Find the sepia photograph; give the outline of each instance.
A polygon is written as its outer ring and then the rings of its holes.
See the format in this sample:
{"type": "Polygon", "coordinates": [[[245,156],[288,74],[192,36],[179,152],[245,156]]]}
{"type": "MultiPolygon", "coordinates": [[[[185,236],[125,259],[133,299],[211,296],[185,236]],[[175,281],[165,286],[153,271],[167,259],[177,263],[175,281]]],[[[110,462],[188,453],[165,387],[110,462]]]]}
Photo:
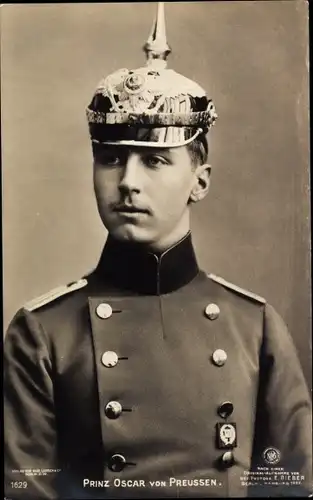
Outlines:
{"type": "Polygon", "coordinates": [[[2,4],[1,9],[1,132],[3,256],[4,416],[4,484],[6,500],[51,500],[161,498],[312,497],[312,377],[309,138],[309,60],[308,3],[304,0],[219,0],[195,2],[149,2],[54,4],[2,4]]]}

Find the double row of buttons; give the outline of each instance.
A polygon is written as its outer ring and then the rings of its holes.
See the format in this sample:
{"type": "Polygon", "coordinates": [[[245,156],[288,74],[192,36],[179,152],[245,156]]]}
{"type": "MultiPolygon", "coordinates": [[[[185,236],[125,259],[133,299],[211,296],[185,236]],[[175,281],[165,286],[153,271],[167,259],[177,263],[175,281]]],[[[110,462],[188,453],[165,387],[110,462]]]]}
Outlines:
{"type": "MultiPolygon", "coordinates": [[[[105,408],[105,413],[108,418],[115,419],[119,417],[123,411],[132,411],[124,409],[118,401],[109,401],[105,408]]],[[[108,466],[112,471],[117,472],[122,471],[127,464],[125,457],[120,454],[113,454],[108,461],[108,466]]],[[[105,351],[101,358],[102,363],[105,367],[110,368],[115,367],[120,359],[115,351],[105,351]]],[[[110,305],[105,303],[102,303],[97,306],[96,311],[97,316],[102,319],[107,319],[111,317],[114,311],[110,305]]],[[[222,349],[216,349],[212,354],[212,360],[215,365],[219,367],[223,366],[227,360],[227,353],[222,349]]],[[[206,306],[204,312],[206,317],[212,321],[216,320],[220,314],[220,310],[217,304],[211,303],[206,306]]],[[[218,413],[221,418],[225,419],[233,413],[233,404],[229,401],[224,401],[218,408],[218,413]]],[[[225,466],[231,466],[234,462],[234,456],[232,451],[228,450],[222,455],[221,460],[225,466]]],[[[225,425],[217,424],[218,431],[219,433],[227,427],[236,432],[234,424],[225,425]]]]}

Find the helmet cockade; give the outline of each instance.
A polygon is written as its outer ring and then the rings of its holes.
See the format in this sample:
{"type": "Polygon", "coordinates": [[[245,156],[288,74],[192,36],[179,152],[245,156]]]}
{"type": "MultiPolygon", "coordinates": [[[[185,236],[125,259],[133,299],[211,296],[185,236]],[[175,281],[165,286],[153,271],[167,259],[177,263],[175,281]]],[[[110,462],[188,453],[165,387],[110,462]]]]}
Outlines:
{"type": "Polygon", "coordinates": [[[205,92],[197,83],[166,67],[166,59],[171,50],[167,42],[165,32],[164,3],[159,2],[156,19],[150,35],[144,47],[147,59],[146,65],[135,70],[121,69],[100,81],[92,100],[87,109],[87,117],[92,141],[97,143],[170,147],[180,146],[188,143],[195,139],[199,134],[206,133],[214,123],[217,117],[215,107],[212,100],[208,98],[205,92]]]}
{"type": "Polygon", "coordinates": [[[124,81],[124,88],[127,94],[137,94],[142,92],[146,81],[144,75],[143,75],[136,73],[132,73],[132,74],[126,77],[124,81]]]}

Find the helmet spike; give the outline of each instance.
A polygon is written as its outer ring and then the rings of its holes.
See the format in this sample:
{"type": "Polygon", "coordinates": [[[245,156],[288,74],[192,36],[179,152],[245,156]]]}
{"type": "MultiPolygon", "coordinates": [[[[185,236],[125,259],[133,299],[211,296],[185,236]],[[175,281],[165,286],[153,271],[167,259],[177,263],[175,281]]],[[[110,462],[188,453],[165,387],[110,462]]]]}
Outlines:
{"type": "Polygon", "coordinates": [[[161,66],[166,67],[166,59],[171,51],[166,39],[165,21],[164,8],[164,2],[158,2],[157,15],[154,23],[149,37],[146,43],[143,48],[146,54],[147,60],[147,66],[155,65],[159,65],[162,60],[161,66]]]}

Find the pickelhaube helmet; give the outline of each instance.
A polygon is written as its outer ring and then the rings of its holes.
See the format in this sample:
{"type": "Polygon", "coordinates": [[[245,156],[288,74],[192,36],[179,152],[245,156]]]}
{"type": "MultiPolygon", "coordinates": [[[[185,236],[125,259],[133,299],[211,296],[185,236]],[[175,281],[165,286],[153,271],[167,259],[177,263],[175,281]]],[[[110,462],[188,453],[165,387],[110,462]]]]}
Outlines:
{"type": "Polygon", "coordinates": [[[212,99],[207,96],[205,91],[195,82],[172,70],[167,68],[167,57],[171,51],[166,39],[164,12],[164,2],[159,2],[156,19],[149,37],[144,47],[147,59],[146,65],[135,70],[121,69],[101,80],[87,110],[87,116],[92,143],[154,147],[173,147],[188,144],[201,134],[206,134],[217,118],[217,114],[212,99]]]}

